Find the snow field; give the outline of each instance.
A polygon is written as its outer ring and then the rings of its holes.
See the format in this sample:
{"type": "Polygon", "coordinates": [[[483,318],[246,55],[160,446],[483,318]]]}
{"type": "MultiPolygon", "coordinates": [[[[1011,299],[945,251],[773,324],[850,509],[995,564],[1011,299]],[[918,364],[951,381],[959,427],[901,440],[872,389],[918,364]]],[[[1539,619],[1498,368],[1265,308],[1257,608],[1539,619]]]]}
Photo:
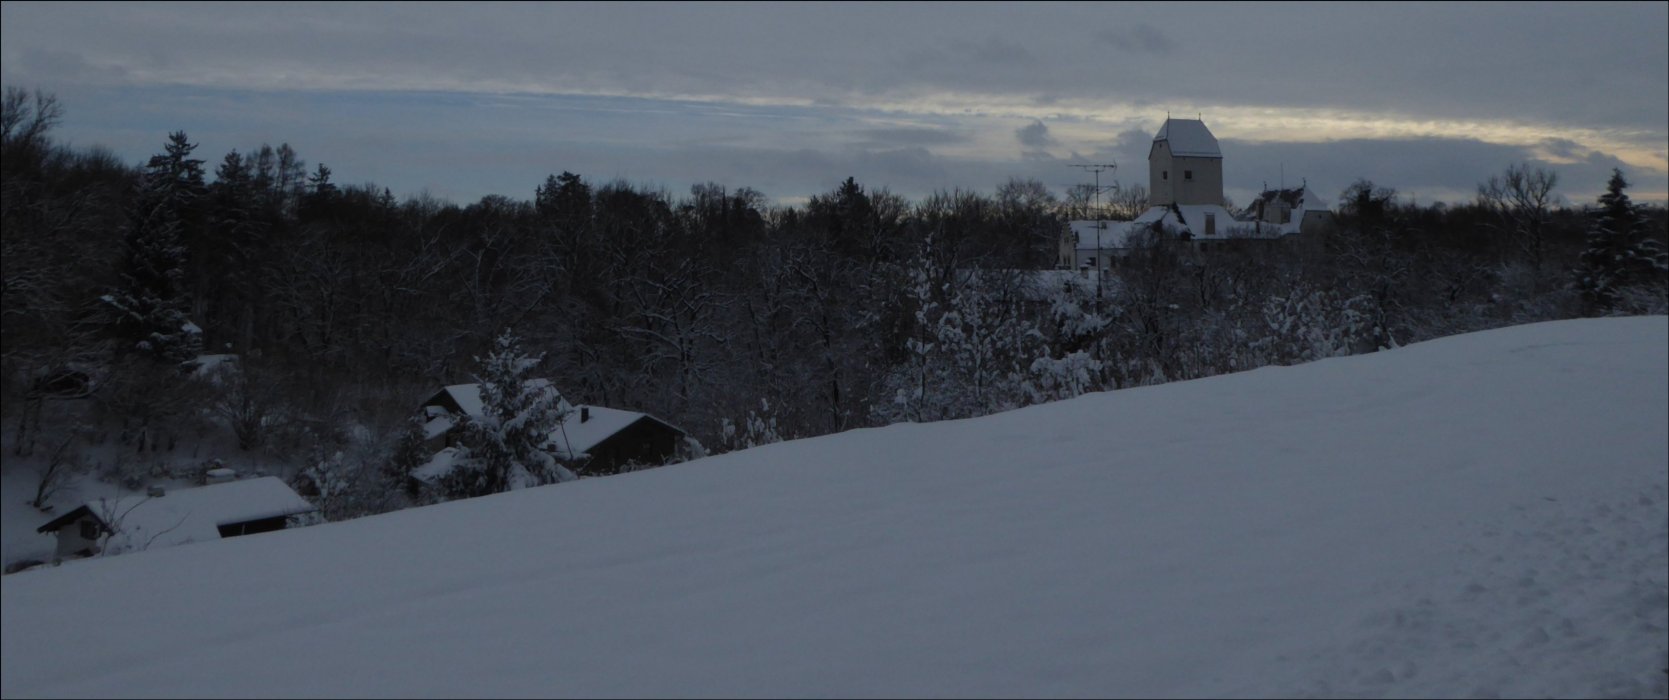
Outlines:
{"type": "Polygon", "coordinates": [[[1669,318],[1653,317],[1548,323],[1459,336],[1375,354],[1084,397],[977,419],[881,428],[777,444],[661,469],[521,491],[340,523],[77,563],[0,578],[0,690],[7,696],[855,696],[1196,697],[1665,696],[1669,594],[1669,318]]]}

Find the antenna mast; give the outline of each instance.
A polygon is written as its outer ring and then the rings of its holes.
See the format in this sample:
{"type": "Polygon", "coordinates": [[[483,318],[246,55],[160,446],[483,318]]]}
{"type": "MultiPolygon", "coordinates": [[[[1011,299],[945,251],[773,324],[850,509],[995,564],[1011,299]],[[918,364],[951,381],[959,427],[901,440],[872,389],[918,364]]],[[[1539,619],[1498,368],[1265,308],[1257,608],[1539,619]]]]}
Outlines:
{"type": "MultiPolygon", "coordinates": [[[[1105,229],[1104,214],[1099,203],[1099,194],[1105,190],[1099,183],[1099,175],[1106,170],[1116,172],[1116,163],[1105,164],[1071,164],[1070,167],[1081,168],[1093,173],[1095,185],[1092,191],[1093,206],[1096,217],[1096,235],[1097,239],[1096,254],[1097,280],[1097,297],[1096,301],[1098,310],[1102,293],[1102,279],[1105,268],[1105,254],[1102,241],[1102,233],[1105,229]]],[[[1105,188],[1109,192],[1119,190],[1116,180],[1105,188]]]]}
{"type": "Polygon", "coordinates": [[[1070,167],[1082,168],[1094,174],[1095,184],[1092,193],[1093,203],[1098,223],[1103,218],[1101,208],[1099,204],[1099,194],[1104,191],[1117,191],[1119,187],[1116,181],[1104,188],[1099,183],[1099,176],[1102,171],[1116,171],[1116,162],[1106,164],[1071,164],[1070,167]]]}

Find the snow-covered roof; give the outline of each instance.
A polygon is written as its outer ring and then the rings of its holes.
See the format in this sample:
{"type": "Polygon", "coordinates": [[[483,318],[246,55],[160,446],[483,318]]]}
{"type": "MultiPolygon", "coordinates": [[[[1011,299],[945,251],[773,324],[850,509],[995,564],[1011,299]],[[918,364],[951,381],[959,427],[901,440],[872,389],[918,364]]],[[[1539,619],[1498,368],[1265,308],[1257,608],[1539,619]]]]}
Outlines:
{"type": "Polygon", "coordinates": [[[1222,154],[1217,140],[1201,120],[1193,120],[1168,118],[1154,138],[1154,142],[1167,141],[1172,154],[1176,156],[1221,158],[1222,154]]]}
{"type": "Polygon", "coordinates": [[[453,428],[456,424],[456,419],[449,414],[442,415],[430,418],[424,423],[424,439],[427,440],[433,439],[445,433],[453,428]]]}
{"type": "Polygon", "coordinates": [[[1156,206],[1149,209],[1132,221],[1070,221],[1074,233],[1079,235],[1076,250],[1089,251],[1098,250],[1096,230],[1098,222],[1105,227],[1100,233],[1098,249],[1118,249],[1131,247],[1137,242],[1137,238],[1157,225],[1161,228],[1185,230],[1186,225],[1175,211],[1167,207],[1156,206]]]}
{"type": "Polygon", "coordinates": [[[1228,210],[1220,205],[1178,205],[1177,209],[1181,212],[1181,227],[1197,238],[1205,237],[1207,215],[1215,215],[1214,233],[1210,238],[1249,237],[1263,236],[1270,237],[1279,232],[1268,226],[1260,227],[1251,222],[1237,221],[1228,210]]]}
{"type": "Polygon", "coordinates": [[[1290,208],[1290,215],[1285,223],[1264,223],[1263,228],[1275,227],[1283,234],[1299,233],[1306,214],[1313,212],[1330,213],[1330,208],[1327,202],[1306,186],[1296,188],[1266,190],[1255,197],[1248,209],[1254,219],[1258,213],[1254,209],[1260,204],[1268,206],[1280,201],[1290,208]]]}
{"type": "MultiPolygon", "coordinates": [[[[682,434],[682,430],[648,414],[596,406],[578,406],[551,435],[549,448],[559,459],[572,459],[587,453],[601,443],[642,419],[652,420],[682,434]]],[[[420,480],[431,483],[456,469],[461,450],[456,447],[447,447],[437,452],[428,462],[413,469],[411,475],[420,480]]]]}
{"type": "MultiPolygon", "coordinates": [[[[448,395],[466,415],[479,417],[483,415],[483,406],[480,390],[480,385],[476,383],[469,383],[445,386],[440,393],[448,395]]],[[[548,379],[536,378],[525,380],[524,386],[546,387],[555,392],[554,387],[548,379]]],[[[558,393],[558,406],[565,411],[573,407],[558,393]]]]}
{"type": "MultiPolygon", "coordinates": [[[[567,418],[553,434],[551,443],[558,458],[570,458],[586,452],[641,419],[652,420],[680,433],[685,431],[646,413],[590,405],[574,406],[559,395],[558,407],[567,413],[567,418]]],[[[467,415],[482,416],[483,407],[478,384],[459,384],[445,387],[441,393],[449,396],[467,415]]],[[[426,440],[436,437],[455,427],[459,417],[443,413],[429,416],[424,425],[426,440]]],[[[529,379],[527,384],[549,387],[553,391],[557,391],[547,379],[529,379]]],[[[436,466],[437,474],[450,470],[436,466]]]]}
{"type": "Polygon", "coordinates": [[[1277,200],[1284,201],[1296,210],[1329,210],[1329,204],[1306,185],[1298,188],[1266,190],[1254,198],[1253,202],[1273,202],[1277,200]]]}
{"type": "Polygon", "coordinates": [[[446,447],[435,454],[426,463],[412,469],[411,476],[422,481],[432,483],[436,480],[452,472],[457,464],[460,448],[454,447],[446,447]]]}
{"type": "Polygon", "coordinates": [[[1129,247],[1130,237],[1151,221],[1139,223],[1132,221],[1071,221],[1071,229],[1076,236],[1076,249],[1082,251],[1091,251],[1101,249],[1113,249],[1129,247]]]}
{"type": "Polygon", "coordinates": [[[570,458],[587,452],[599,444],[641,419],[648,418],[680,432],[684,431],[644,413],[596,406],[579,406],[552,435],[552,442],[558,458],[570,458]],[[588,413],[588,418],[582,421],[582,412],[588,413]]]}
{"type": "MultiPolygon", "coordinates": [[[[1135,220],[1127,222],[1111,221],[1101,222],[1105,227],[1100,236],[1099,249],[1121,249],[1133,246],[1138,236],[1156,225],[1163,229],[1189,233],[1197,238],[1204,237],[1206,214],[1215,215],[1215,232],[1209,239],[1226,238],[1277,237],[1286,233],[1281,227],[1266,224],[1261,227],[1251,222],[1238,221],[1226,208],[1219,205],[1179,205],[1175,207],[1151,207],[1135,220]]],[[[1078,237],[1076,249],[1080,251],[1097,251],[1096,221],[1072,221],[1072,230],[1078,237]]]]}
{"type": "Polygon", "coordinates": [[[219,526],[305,513],[317,510],[277,477],[267,476],[199,487],[166,491],[159,497],[136,494],[113,499],[98,499],[84,505],[92,514],[116,531],[110,546],[140,549],[219,539],[219,526]]]}

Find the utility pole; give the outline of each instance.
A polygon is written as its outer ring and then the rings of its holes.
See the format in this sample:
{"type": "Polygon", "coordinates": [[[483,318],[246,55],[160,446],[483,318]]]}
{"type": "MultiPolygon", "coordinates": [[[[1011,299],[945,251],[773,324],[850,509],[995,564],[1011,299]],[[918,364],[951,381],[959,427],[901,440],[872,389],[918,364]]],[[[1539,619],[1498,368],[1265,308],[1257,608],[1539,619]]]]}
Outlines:
{"type": "MultiPolygon", "coordinates": [[[[1116,172],[1116,162],[1106,164],[1072,164],[1071,167],[1081,168],[1093,173],[1095,183],[1092,192],[1092,199],[1096,217],[1096,227],[1097,244],[1096,248],[1097,286],[1096,303],[1098,312],[1100,306],[1102,294],[1102,279],[1104,275],[1105,255],[1102,246],[1102,234],[1105,228],[1103,212],[1099,204],[1099,196],[1103,189],[1099,182],[1099,175],[1106,170],[1116,172]]],[[[1116,180],[1105,189],[1111,191],[1116,191],[1118,187],[1116,180]]]]}

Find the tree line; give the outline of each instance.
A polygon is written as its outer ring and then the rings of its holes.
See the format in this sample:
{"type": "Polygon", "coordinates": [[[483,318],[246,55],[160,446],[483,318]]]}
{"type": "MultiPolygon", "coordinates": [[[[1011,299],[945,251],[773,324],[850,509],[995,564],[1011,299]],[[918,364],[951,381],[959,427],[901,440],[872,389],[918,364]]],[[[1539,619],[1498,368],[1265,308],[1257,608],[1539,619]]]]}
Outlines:
{"type": "Polygon", "coordinates": [[[167,460],[183,441],[221,427],[235,432],[240,453],[305,461],[317,482],[339,483],[339,515],[398,508],[402,471],[417,461],[409,420],[418,402],[445,384],[474,381],[507,329],[544,359],[537,369],[573,401],[645,411],[680,426],[713,452],[888,423],[974,416],[1075,395],[1385,348],[1459,332],[1581,315],[1665,312],[1664,209],[1629,202],[1621,172],[1593,206],[1557,207],[1552,174],[1518,165],[1481,185],[1476,201],[1417,207],[1365,179],[1343,191],[1331,230],[1305,245],[1238,245],[1198,253],[1157,234],[1137,247],[1111,281],[1051,269],[1068,219],[1087,213],[1081,196],[1058,197],[1037,181],[1009,180],[990,194],[952,189],[915,201],[849,179],[800,206],[775,206],[759,191],[707,182],[681,195],[626,181],[597,182],[564,170],[530,186],[529,200],[493,195],[463,206],[422,195],[400,199],[375,184],[345,184],[283,143],[227,152],[211,167],[184,132],[169,133],[155,156],[136,168],[100,149],[69,149],[50,138],[63,111],[50,93],[5,90],[3,168],[4,396],[11,456],[73,444],[117,444],[132,458],[106,468],[130,474],[167,460]],[[239,371],[203,381],[203,356],[236,355],[239,371]]]}

